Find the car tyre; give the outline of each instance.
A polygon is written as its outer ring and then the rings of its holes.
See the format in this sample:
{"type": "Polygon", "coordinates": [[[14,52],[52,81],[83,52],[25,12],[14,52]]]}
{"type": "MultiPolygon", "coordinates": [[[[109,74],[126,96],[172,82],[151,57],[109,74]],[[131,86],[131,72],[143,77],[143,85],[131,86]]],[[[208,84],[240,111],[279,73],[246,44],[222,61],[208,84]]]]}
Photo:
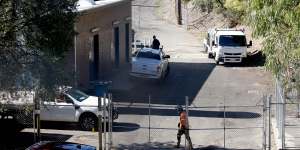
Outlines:
{"type": "Polygon", "coordinates": [[[170,66],[168,64],[167,69],[165,74],[165,78],[169,75],[170,71],[170,66]]]}
{"type": "Polygon", "coordinates": [[[89,114],[84,114],[80,117],[79,122],[80,128],[85,131],[92,131],[93,129],[96,130],[98,125],[98,119],[95,115],[89,114]]]}

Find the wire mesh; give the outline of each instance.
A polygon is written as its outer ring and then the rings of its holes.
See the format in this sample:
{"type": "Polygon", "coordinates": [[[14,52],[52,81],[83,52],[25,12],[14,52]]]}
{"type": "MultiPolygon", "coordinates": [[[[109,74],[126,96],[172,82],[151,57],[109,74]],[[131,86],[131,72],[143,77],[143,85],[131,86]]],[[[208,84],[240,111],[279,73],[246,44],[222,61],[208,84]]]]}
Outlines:
{"type": "Polygon", "coordinates": [[[263,133],[264,133],[263,107],[261,106],[246,106],[244,107],[234,106],[232,107],[224,107],[226,108],[225,113],[225,148],[232,149],[263,149],[263,144],[264,137],[263,133]]]}
{"type": "MultiPolygon", "coordinates": [[[[190,128],[189,132],[194,148],[203,148],[207,147],[234,149],[264,149],[267,140],[266,133],[268,129],[267,125],[268,119],[267,109],[264,109],[264,105],[242,106],[224,106],[202,106],[188,105],[188,117],[190,128]]],[[[126,120],[125,124],[122,119],[114,124],[114,148],[119,149],[173,149],[177,144],[177,137],[178,129],[177,125],[179,121],[179,115],[176,109],[176,105],[171,105],[151,104],[151,101],[156,101],[151,99],[149,104],[133,103],[126,105],[119,106],[120,114],[124,113],[126,120]],[[129,132],[115,133],[123,130],[127,131],[129,132]],[[139,115],[139,120],[135,117],[139,115]],[[129,113],[130,110],[133,113],[129,113]]],[[[182,135],[180,145],[181,149],[187,149],[188,147],[184,134],[182,135]]]]}

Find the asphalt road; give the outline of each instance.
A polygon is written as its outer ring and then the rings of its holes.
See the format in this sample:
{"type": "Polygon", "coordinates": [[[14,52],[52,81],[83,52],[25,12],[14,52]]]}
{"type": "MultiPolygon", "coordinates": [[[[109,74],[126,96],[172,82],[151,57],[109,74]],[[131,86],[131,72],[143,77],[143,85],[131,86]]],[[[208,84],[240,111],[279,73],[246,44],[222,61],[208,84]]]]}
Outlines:
{"type": "MultiPolygon", "coordinates": [[[[149,39],[156,35],[164,47],[164,51],[171,56],[170,63],[171,70],[169,75],[163,83],[158,83],[155,81],[138,79],[130,81],[127,71],[112,76],[113,84],[112,91],[113,97],[119,108],[120,115],[118,120],[114,124],[113,131],[113,144],[116,149],[143,149],[148,146],[158,149],[173,149],[176,143],[176,139],[178,115],[174,108],[177,105],[185,105],[185,99],[188,98],[189,104],[189,118],[191,129],[190,133],[194,147],[200,149],[209,147],[225,147],[229,149],[262,149],[262,126],[263,121],[262,112],[262,95],[270,93],[271,76],[261,66],[257,66],[254,61],[250,64],[236,65],[215,65],[213,60],[208,59],[202,48],[202,42],[188,32],[182,27],[167,23],[159,19],[155,14],[155,8],[149,7],[143,7],[139,8],[135,6],[133,9],[133,27],[136,32],[136,39],[149,39]],[[151,104],[150,117],[149,115],[149,99],[151,104]],[[150,140],[151,145],[147,144],[150,140]],[[224,133],[224,125],[226,129],[224,133]],[[226,117],[224,120],[224,113],[226,117]]],[[[80,131],[75,125],[57,124],[51,125],[47,124],[42,131],[44,140],[51,139],[66,141],[76,142],[98,146],[97,133],[80,131]]],[[[157,5],[153,0],[137,0],[136,4],[151,5],[157,5]]],[[[32,129],[25,129],[18,137],[32,137],[32,129]]],[[[182,147],[184,144],[184,135],[182,138],[182,147]]]]}
{"type": "MultiPolygon", "coordinates": [[[[270,90],[271,76],[257,62],[251,62],[247,64],[225,65],[216,66],[213,60],[208,59],[202,47],[202,42],[188,32],[182,27],[170,24],[159,19],[155,14],[155,8],[149,7],[134,7],[133,12],[133,27],[136,32],[136,39],[149,39],[155,34],[164,47],[164,51],[171,56],[170,63],[171,72],[164,83],[158,83],[154,81],[138,79],[126,82],[127,88],[122,88],[114,93],[114,100],[119,103],[119,110],[121,114],[118,120],[120,124],[124,123],[128,124],[127,128],[136,129],[129,132],[119,132],[114,134],[114,146],[121,148],[138,149],[149,144],[147,144],[150,140],[153,148],[158,147],[167,149],[173,147],[176,143],[176,139],[178,115],[174,108],[177,105],[185,105],[185,98],[188,97],[190,109],[189,114],[189,119],[191,127],[191,137],[195,148],[202,148],[211,145],[218,147],[225,147],[231,149],[262,149],[263,136],[262,129],[263,125],[262,96],[264,94],[269,94],[270,90]],[[149,115],[149,98],[151,103],[150,116],[149,115]],[[226,106],[225,111],[226,118],[224,121],[224,106],[226,106]],[[149,129],[149,119],[150,117],[150,132],[149,129]],[[224,134],[224,124],[226,129],[224,134]]],[[[156,5],[155,1],[137,0],[136,4],[150,6],[156,5]]]]}

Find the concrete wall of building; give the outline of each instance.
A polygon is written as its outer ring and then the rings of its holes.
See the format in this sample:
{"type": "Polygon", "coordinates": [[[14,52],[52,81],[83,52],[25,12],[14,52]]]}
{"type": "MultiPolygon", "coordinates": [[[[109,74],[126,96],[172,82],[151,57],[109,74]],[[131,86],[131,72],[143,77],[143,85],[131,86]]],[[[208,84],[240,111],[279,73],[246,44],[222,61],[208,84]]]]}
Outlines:
{"type": "MultiPolygon", "coordinates": [[[[125,24],[128,23],[130,24],[129,36],[130,44],[131,42],[131,0],[125,0],[108,6],[104,6],[96,8],[82,12],[76,24],[75,28],[78,33],[76,37],[77,71],[79,86],[87,87],[90,81],[89,76],[89,57],[93,56],[93,36],[97,34],[99,35],[99,61],[98,78],[100,81],[104,74],[110,72],[112,69],[117,68],[115,65],[114,34],[114,27],[119,27],[119,48],[120,46],[119,53],[119,67],[122,67],[129,62],[126,62],[125,43],[125,24]],[[94,32],[91,31],[94,29],[94,32]]],[[[129,56],[131,56],[131,44],[129,46],[129,56]]]]}

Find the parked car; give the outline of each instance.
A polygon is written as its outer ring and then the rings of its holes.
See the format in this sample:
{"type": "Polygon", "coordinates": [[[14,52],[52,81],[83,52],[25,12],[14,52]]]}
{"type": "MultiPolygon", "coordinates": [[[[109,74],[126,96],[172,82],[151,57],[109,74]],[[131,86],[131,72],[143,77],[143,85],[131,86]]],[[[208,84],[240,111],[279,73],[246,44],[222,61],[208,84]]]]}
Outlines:
{"type": "Polygon", "coordinates": [[[132,57],[131,76],[143,78],[157,79],[161,79],[160,80],[165,78],[169,72],[169,63],[168,59],[171,57],[169,55],[165,55],[162,49],[158,50],[150,48],[144,48],[140,50],[139,50],[136,55],[135,57],[132,57]]]}
{"type": "MultiPolygon", "coordinates": [[[[73,88],[67,87],[69,88],[62,88],[63,90],[59,91],[55,99],[51,101],[42,101],[40,112],[40,121],[46,121],[67,122],[78,123],[82,130],[87,130],[91,131],[92,129],[97,127],[98,121],[97,117],[98,111],[98,97],[88,95],[81,91],[73,88]]],[[[7,92],[2,91],[0,96],[0,104],[5,108],[0,114],[4,118],[11,116],[19,123],[26,126],[30,126],[24,123],[29,122],[32,124],[32,120],[30,121],[24,120],[24,118],[31,118],[31,113],[20,113],[20,108],[32,108],[34,104],[33,99],[34,92],[26,91],[19,91],[14,94],[7,92]]],[[[104,111],[108,112],[108,109],[103,109],[104,105],[104,101],[112,106],[112,116],[113,120],[118,119],[118,114],[117,110],[111,102],[107,99],[101,98],[101,102],[102,112],[104,111]]]]}
{"type": "MultiPolygon", "coordinates": [[[[97,117],[98,107],[98,97],[94,96],[90,96],[79,90],[72,88],[61,93],[54,101],[44,101],[41,107],[41,121],[53,121],[70,122],[74,122],[78,123],[82,130],[92,131],[92,129],[97,127],[98,121],[97,117]]],[[[112,116],[113,120],[118,119],[118,113],[112,102],[111,104],[112,106],[112,116]]],[[[102,108],[104,105],[104,98],[101,98],[101,102],[102,108]]],[[[106,103],[109,104],[109,100],[105,99],[106,103]]],[[[102,110],[108,111],[108,108],[102,110]]]]}
{"type": "Polygon", "coordinates": [[[88,145],[81,144],[68,142],[57,142],[43,141],[34,144],[26,149],[27,150],[96,150],[96,147],[88,145]]]}

